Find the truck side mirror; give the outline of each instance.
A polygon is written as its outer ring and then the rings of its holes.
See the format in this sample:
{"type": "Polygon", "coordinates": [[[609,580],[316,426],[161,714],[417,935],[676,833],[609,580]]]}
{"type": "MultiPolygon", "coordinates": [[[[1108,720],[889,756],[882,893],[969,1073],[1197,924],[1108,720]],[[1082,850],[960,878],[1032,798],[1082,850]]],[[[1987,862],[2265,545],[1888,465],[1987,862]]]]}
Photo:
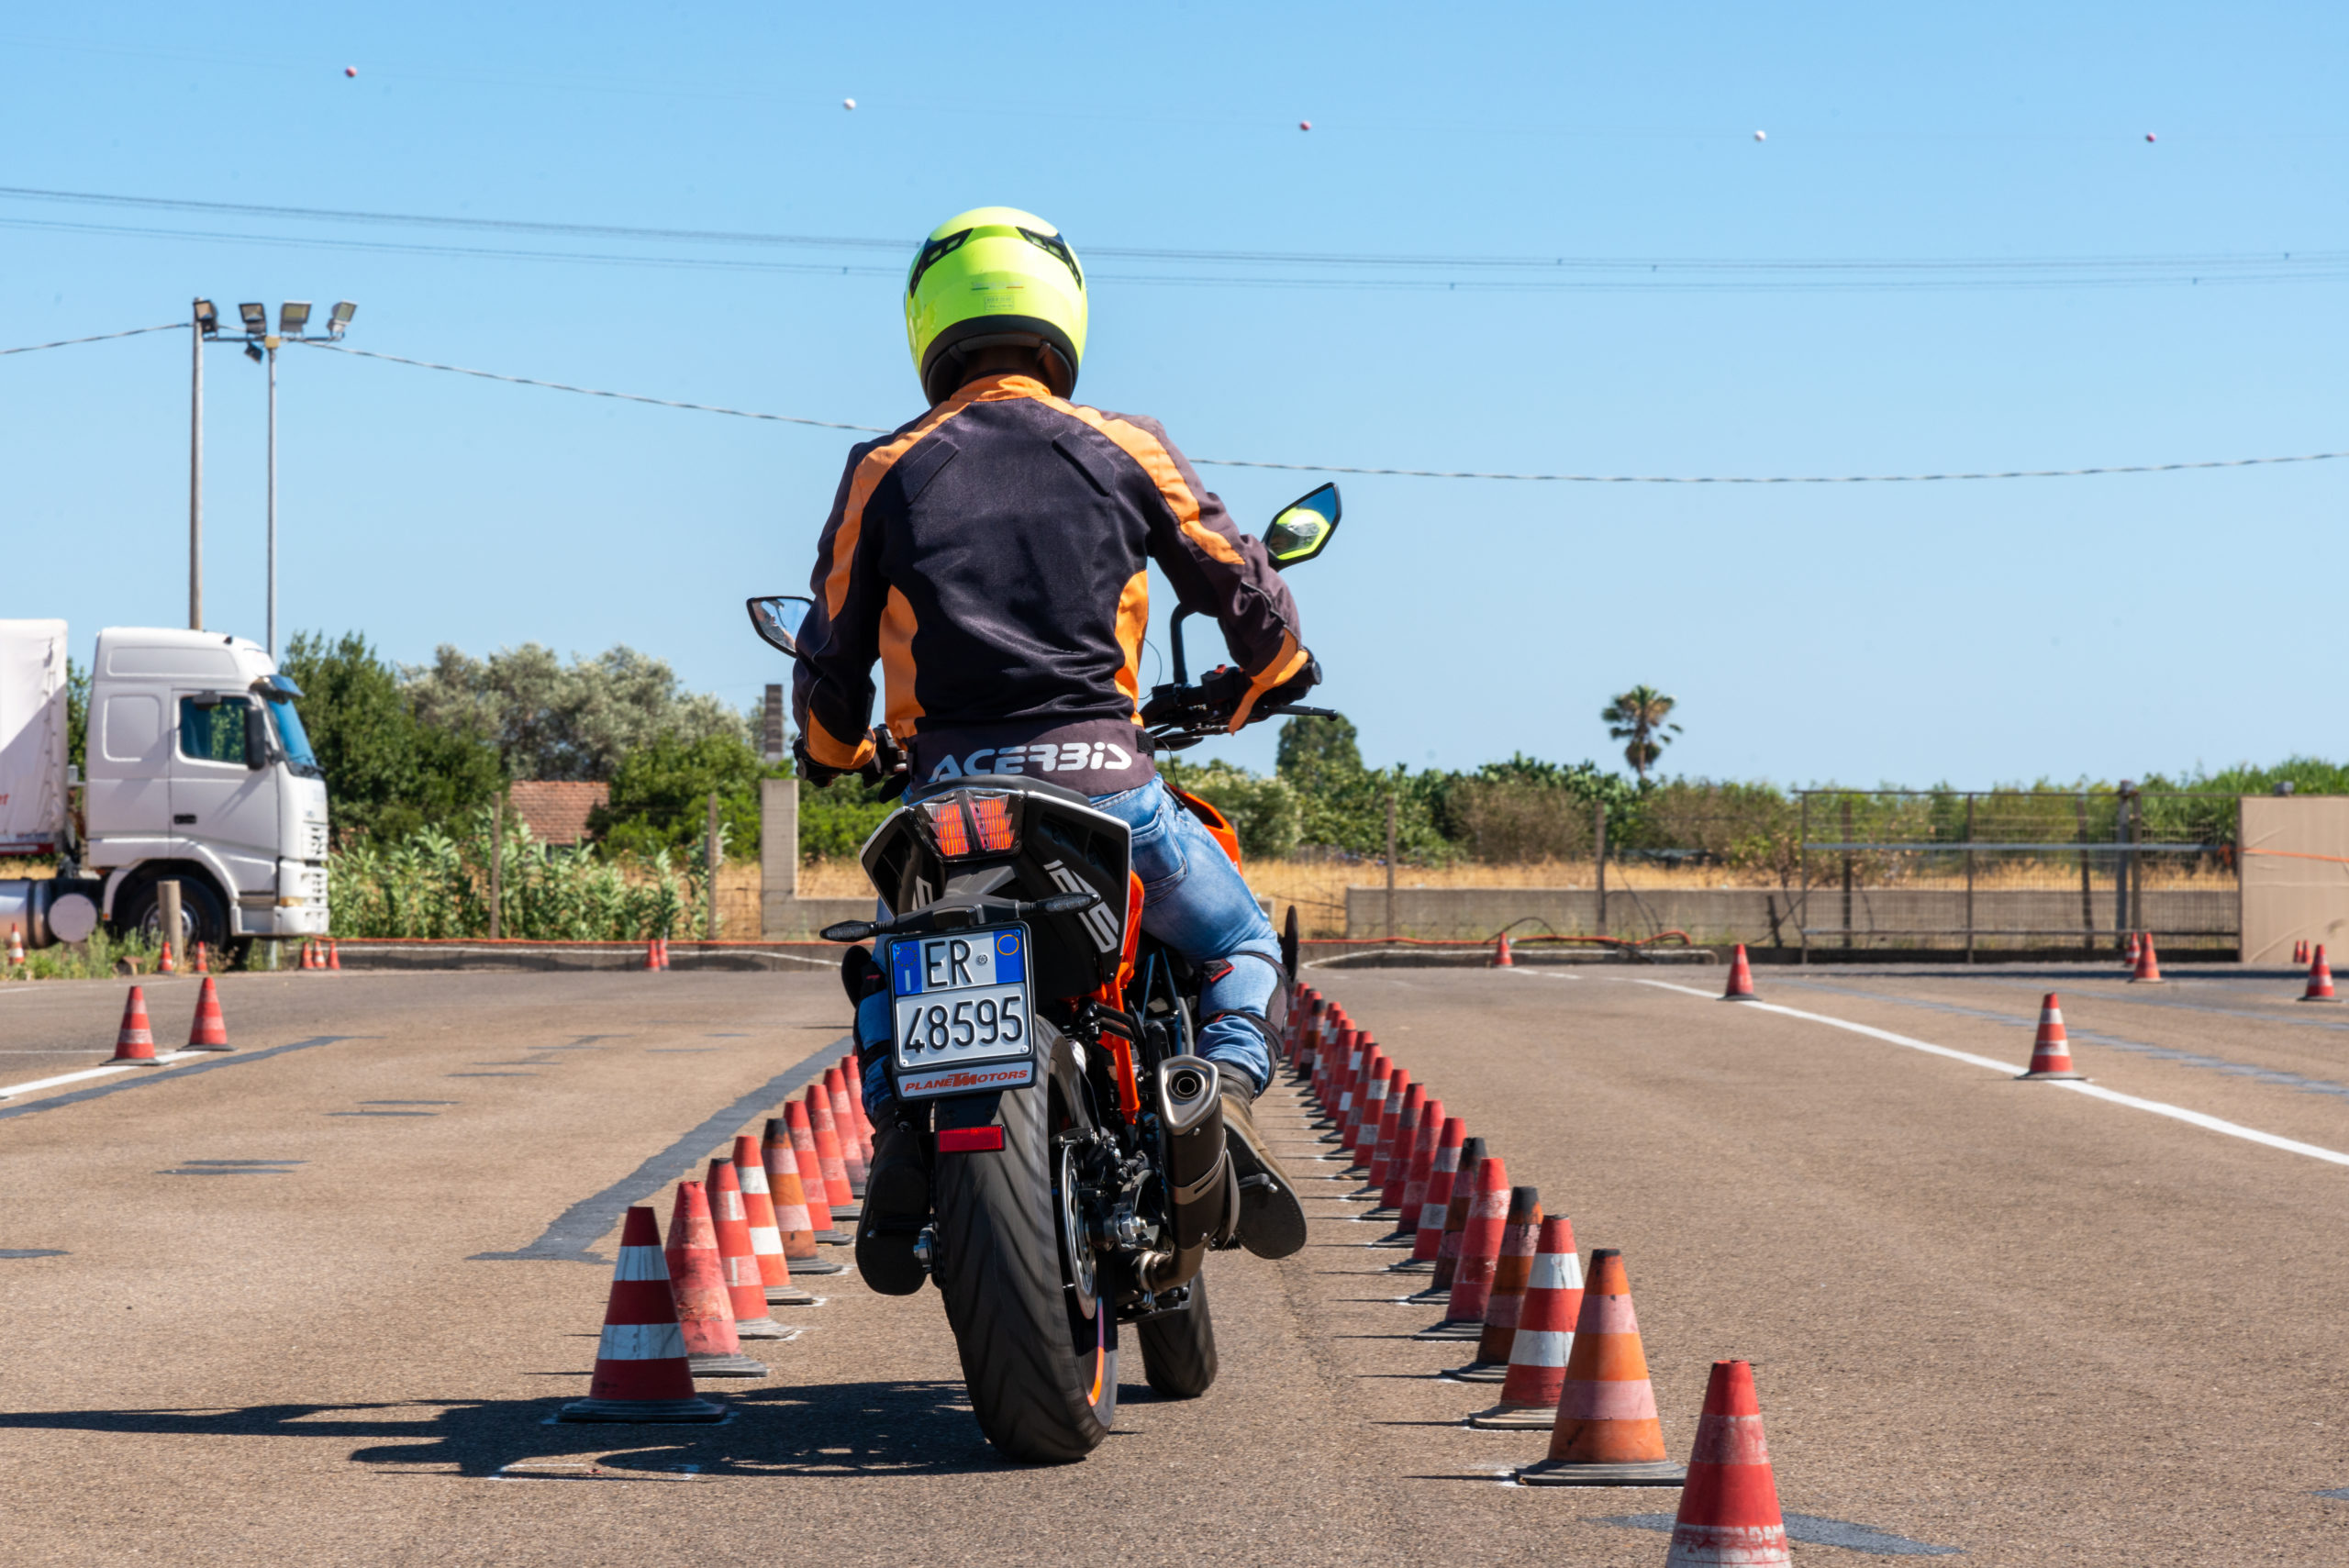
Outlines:
{"type": "Polygon", "coordinates": [[[270,741],[266,718],[258,705],[244,705],[244,762],[249,770],[258,771],[270,765],[272,761],[270,741]]]}

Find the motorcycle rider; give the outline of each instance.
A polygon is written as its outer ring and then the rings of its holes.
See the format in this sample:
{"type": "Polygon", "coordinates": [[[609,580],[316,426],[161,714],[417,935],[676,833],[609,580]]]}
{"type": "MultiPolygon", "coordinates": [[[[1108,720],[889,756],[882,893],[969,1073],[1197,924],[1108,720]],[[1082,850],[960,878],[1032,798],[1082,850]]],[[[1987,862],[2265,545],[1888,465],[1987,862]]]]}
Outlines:
{"type": "MultiPolygon", "coordinates": [[[[1079,259],[1050,223],[1016,208],[981,207],[950,219],[929,237],[911,266],[904,302],[909,346],[930,409],[893,433],[852,448],[820,540],[793,687],[801,773],[817,786],[874,766],[872,664],[885,667],[887,729],[906,748],[915,786],[968,774],[1035,774],[1082,793],[1131,828],[1131,865],[1144,884],[1143,928],[1206,973],[1196,1051],[1219,1066],[1228,1150],[1244,1184],[1238,1240],[1259,1256],[1284,1257],[1303,1246],[1306,1224],[1293,1184],[1253,1125],[1248,1106],[1267,1084],[1286,1001],[1276,935],[1234,865],[1157,777],[1140,716],[1140,656],[1149,620],[1147,565],[1155,561],[1186,606],[1219,623],[1235,666],[1208,679],[1230,707],[1230,730],[1301,695],[1319,679],[1289,592],[1257,539],[1241,535],[1156,421],[1071,404],[1086,337],[1087,301],[1079,259]]],[[[855,1249],[861,1273],[879,1291],[909,1295],[924,1283],[913,1241],[931,1206],[920,1139],[895,1115],[883,1062],[893,1040],[885,986],[860,1005],[858,1038],[875,1146],[855,1249]]]]}

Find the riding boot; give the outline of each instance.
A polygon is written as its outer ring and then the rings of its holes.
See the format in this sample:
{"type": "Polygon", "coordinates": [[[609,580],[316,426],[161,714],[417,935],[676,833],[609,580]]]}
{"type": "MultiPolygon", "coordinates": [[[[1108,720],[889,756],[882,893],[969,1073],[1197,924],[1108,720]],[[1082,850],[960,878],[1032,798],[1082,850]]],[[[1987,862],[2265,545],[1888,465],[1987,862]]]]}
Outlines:
{"type": "Polygon", "coordinates": [[[917,1255],[916,1244],[931,1214],[930,1189],[921,1134],[891,1119],[874,1129],[874,1150],[855,1243],[855,1258],[860,1273],[871,1289],[887,1296],[909,1296],[918,1292],[927,1279],[927,1269],[917,1255]]]}
{"type": "Polygon", "coordinates": [[[1227,1149],[1237,1173],[1241,1207],[1238,1220],[1238,1240],[1250,1252],[1266,1259],[1283,1258],[1300,1251],[1307,1239],[1307,1219],[1294,1184],[1253,1122],[1250,1108],[1256,1091],[1240,1073],[1227,1071],[1221,1074],[1221,1106],[1227,1149]]]}

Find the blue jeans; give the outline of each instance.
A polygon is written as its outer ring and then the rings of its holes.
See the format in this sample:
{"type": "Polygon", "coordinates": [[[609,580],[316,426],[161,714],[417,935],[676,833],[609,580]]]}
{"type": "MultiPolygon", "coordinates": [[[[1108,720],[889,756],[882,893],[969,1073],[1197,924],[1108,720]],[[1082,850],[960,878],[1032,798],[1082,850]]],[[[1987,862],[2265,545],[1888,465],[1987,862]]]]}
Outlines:
{"type": "MultiPolygon", "coordinates": [[[[1204,826],[1156,778],[1138,788],[1094,798],[1095,806],[1131,828],[1131,867],[1144,883],[1143,930],[1206,971],[1222,963],[1225,973],[1203,987],[1200,1014],[1208,1019],[1192,1046],[1193,1051],[1243,1079],[1252,1093],[1261,1093],[1273,1074],[1267,1037],[1250,1017],[1215,1017],[1232,1013],[1265,1019],[1282,974],[1280,945],[1271,924],[1238,871],[1204,826]]],[[[890,999],[885,994],[867,998],[858,1010],[858,1037],[863,1044],[885,1045],[893,1028],[890,999]]],[[[885,1071],[877,1056],[865,1072],[864,1092],[869,1115],[892,1097],[885,1071]]]]}

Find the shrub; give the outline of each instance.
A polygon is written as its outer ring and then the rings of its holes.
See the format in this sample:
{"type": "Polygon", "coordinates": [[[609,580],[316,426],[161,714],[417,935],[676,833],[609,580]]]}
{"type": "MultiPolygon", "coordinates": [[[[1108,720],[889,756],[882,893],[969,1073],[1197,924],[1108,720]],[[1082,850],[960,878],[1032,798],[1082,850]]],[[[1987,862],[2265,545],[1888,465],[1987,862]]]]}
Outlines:
{"type": "Polygon", "coordinates": [[[1169,784],[1208,801],[1231,822],[1245,859],[1278,859],[1291,856],[1298,846],[1302,817],[1297,792],[1282,777],[1263,778],[1219,759],[1203,765],[1186,765],[1173,758],[1161,760],[1158,770],[1169,784]]]}

